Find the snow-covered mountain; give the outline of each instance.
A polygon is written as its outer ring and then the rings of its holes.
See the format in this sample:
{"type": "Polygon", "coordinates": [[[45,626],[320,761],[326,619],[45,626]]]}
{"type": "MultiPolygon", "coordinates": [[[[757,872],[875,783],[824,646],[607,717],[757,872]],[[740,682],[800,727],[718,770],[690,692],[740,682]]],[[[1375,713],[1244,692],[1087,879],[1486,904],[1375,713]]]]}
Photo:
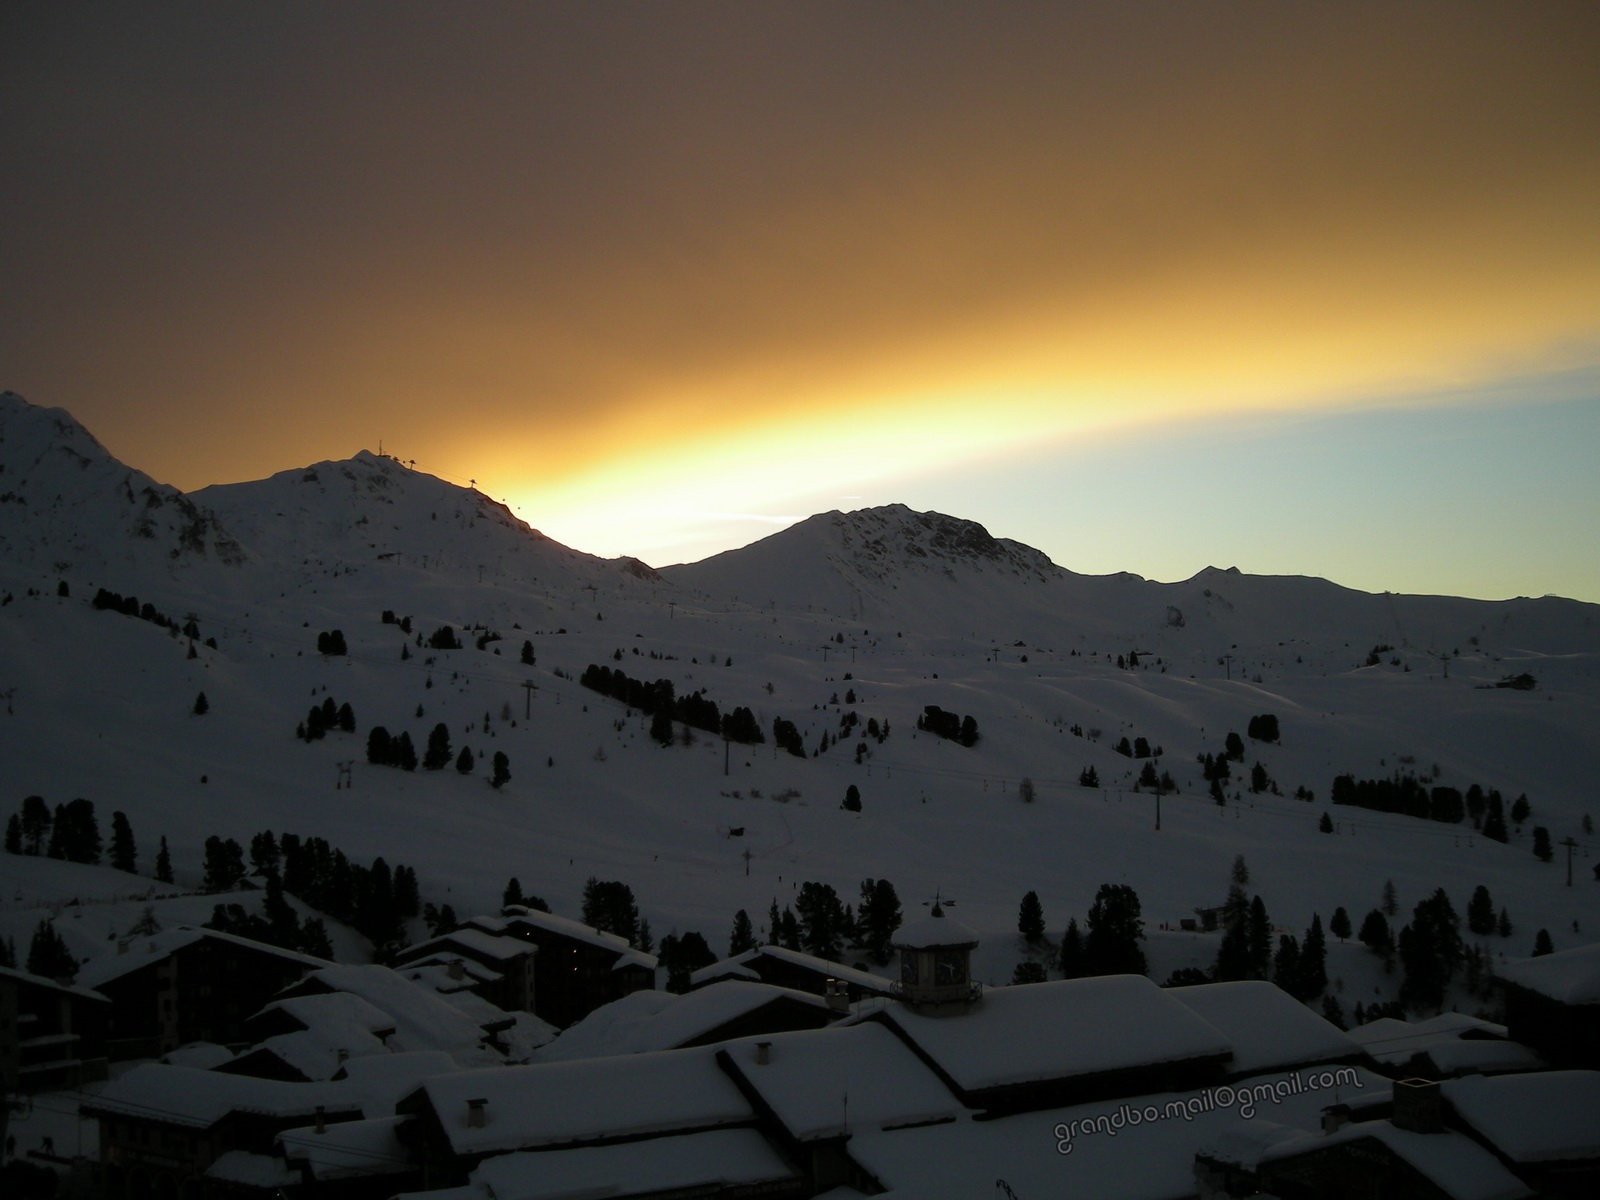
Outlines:
{"type": "Polygon", "coordinates": [[[13,392],[0,393],[0,554],[10,568],[57,574],[116,576],[120,579],[177,578],[215,566],[238,567],[250,560],[247,552],[214,515],[182,493],[118,462],[67,411],[35,407],[13,392]]]}
{"type": "MultiPolygon", "coordinates": [[[[659,571],[558,546],[479,494],[369,453],[183,496],[114,461],[68,415],[0,396],[0,764],[0,820],[31,794],[127,814],[148,876],[159,836],[167,836],[180,883],[198,882],[204,839],[286,830],[324,837],[354,857],[414,865],[426,898],[464,913],[495,909],[508,876],[572,917],[587,877],[626,880],[657,933],[695,928],[719,949],[736,909],[758,925],[806,879],[830,882],[849,900],[863,878],[892,878],[908,908],[940,891],[982,935],[981,976],[1003,984],[1024,949],[1014,933],[1021,893],[1037,890],[1053,935],[1107,882],[1130,883],[1142,898],[1156,971],[1207,963],[1215,939],[1159,929],[1221,899],[1234,855],[1244,855],[1273,918],[1292,932],[1344,905],[1358,921],[1392,879],[1405,908],[1442,886],[1461,908],[1479,883],[1510,911],[1516,932],[1491,947],[1500,956],[1525,954],[1541,926],[1564,948],[1600,929],[1600,887],[1593,884],[1592,786],[1600,767],[1600,606],[1553,599],[1495,602],[1364,594],[1318,579],[1264,578],[1211,569],[1179,584],[1075,574],[968,521],[898,507],[821,515],[738,552],[659,571]],[[1340,773],[1527,794],[1534,813],[1503,845],[1469,827],[1329,805],[1330,783],[1340,773]],[[768,741],[732,748],[702,733],[669,748],[650,740],[649,719],[576,683],[591,662],[753,712],[768,741]],[[366,735],[377,724],[422,746],[437,723],[480,764],[472,772],[401,770],[365,762],[366,735]],[[1220,807],[1209,799],[1199,760],[1264,712],[1280,718],[1279,742],[1248,740],[1220,807]],[[90,606],[97,586],[138,594],[178,619],[194,614],[202,640],[90,606]],[[1155,830],[1155,797],[1135,784],[1145,764],[1114,749],[1122,738],[1146,740],[1173,782],[1155,830]],[[358,729],[304,743],[295,728],[324,698],[352,705],[358,729]],[[981,738],[969,748],[916,730],[926,704],[974,717],[981,738]],[[1533,826],[1574,840],[1574,882],[1532,854],[1533,826]],[[497,749],[510,756],[511,783],[489,788],[483,765],[497,749]],[[777,719],[796,725],[805,757],[773,749],[777,719]],[[461,650],[421,644],[443,624],[466,632],[461,650]],[[318,654],[319,633],[341,629],[348,654],[318,654]],[[862,812],[839,808],[849,786],[860,788],[862,812]],[[1493,686],[1526,673],[1533,691],[1493,686]],[[1273,786],[1250,788],[1256,763],[1273,786]]],[[[42,903],[65,898],[0,861],[0,931],[25,943],[42,903]]],[[[1355,946],[1331,948],[1348,1001],[1390,997],[1396,983],[1355,946]]],[[[94,954],[120,918],[91,919],[87,875],[75,952],[94,954]]]]}

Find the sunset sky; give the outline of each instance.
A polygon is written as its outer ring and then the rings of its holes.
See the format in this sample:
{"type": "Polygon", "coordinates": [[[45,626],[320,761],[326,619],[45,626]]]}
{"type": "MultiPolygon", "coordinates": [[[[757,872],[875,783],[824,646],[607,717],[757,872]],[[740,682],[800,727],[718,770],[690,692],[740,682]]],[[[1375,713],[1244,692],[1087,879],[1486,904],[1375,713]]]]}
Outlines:
{"type": "Polygon", "coordinates": [[[1328,578],[1367,590],[1600,597],[1600,4],[408,3],[9,3],[0,8],[0,386],[73,413],[119,458],[185,490],[379,448],[509,503],[529,524],[578,549],[666,565],[749,542],[813,512],[898,502],[978,520],[1078,571],[1180,579],[1209,564],[1328,578]]]}

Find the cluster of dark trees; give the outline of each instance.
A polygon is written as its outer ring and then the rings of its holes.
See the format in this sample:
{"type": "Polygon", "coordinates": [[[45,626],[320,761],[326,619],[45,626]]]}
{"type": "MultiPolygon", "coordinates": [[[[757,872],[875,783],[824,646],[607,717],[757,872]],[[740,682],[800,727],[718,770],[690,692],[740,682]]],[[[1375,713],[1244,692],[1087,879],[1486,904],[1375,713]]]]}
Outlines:
{"type": "Polygon", "coordinates": [[[297,727],[296,736],[306,742],[321,740],[330,731],[354,732],[357,724],[352,707],[348,702],[336,705],[331,697],[326,697],[320,705],[313,705],[297,727]]]}
{"type": "Polygon", "coordinates": [[[955,741],[966,747],[974,746],[980,738],[975,718],[970,715],[963,717],[956,713],[946,711],[936,705],[927,705],[918,720],[917,727],[947,740],[955,741]]]}
{"type": "Polygon", "coordinates": [[[384,609],[380,617],[381,623],[388,625],[397,625],[402,632],[409,635],[412,631],[412,620],[409,615],[397,618],[393,609],[384,609]]]}
{"type": "MultiPolygon", "coordinates": [[[[24,799],[19,810],[8,819],[4,840],[4,851],[14,854],[40,856],[78,863],[97,865],[102,861],[103,845],[93,802],[82,798],[56,805],[53,811],[41,796],[31,795],[24,799]]],[[[110,866],[131,873],[136,871],[137,848],[130,822],[123,812],[117,811],[112,814],[110,866]]]]}
{"type": "MultiPolygon", "coordinates": [[[[889,962],[890,941],[903,920],[900,900],[891,881],[869,877],[861,882],[858,907],[843,903],[832,885],[813,881],[803,882],[793,907],[787,906],[780,912],[774,898],[768,914],[768,943],[806,953],[833,962],[840,962],[846,948],[858,949],[879,966],[889,962]]],[[[735,937],[730,939],[730,946],[738,941],[744,950],[756,945],[753,932],[745,928],[741,937],[741,916],[748,927],[748,917],[741,911],[735,918],[735,937]]]]}
{"type": "Polygon", "coordinates": [[[631,888],[621,881],[601,881],[592,876],[585,883],[582,902],[582,921],[598,930],[615,934],[625,939],[630,946],[650,952],[648,924],[641,921],[639,910],[631,888]]]}
{"type": "MultiPolygon", "coordinates": [[[[635,679],[618,669],[591,663],[578,679],[581,685],[649,715],[667,714],[667,719],[744,744],[762,744],[764,737],[752,710],[740,706],[726,714],[720,714],[717,704],[698,691],[685,696],[677,696],[672,681],[664,678],[651,682],[635,679]]],[[[670,743],[670,725],[658,728],[653,722],[652,732],[659,742],[670,743]]]]}
{"type": "MultiPolygon", "coordinates": [[[[398,863],[392,869],[380,855],[368,867],[352,861],[324,839],[287,833],[275,837],[269,829],[252,836],[249,869],[262,879],[265,893],[264,916],[249,915],[239,904],[218,904],[209,927],[328,958],[326,926],[317,918],[302,923],[283,897],[291,894],[313,908],[355,928],[375,945],[375,960],[384,961],[405,945],[404,922],[420,913],[419,885],[414,869],[398,863]]],[[[205,891],[220,892],[233,888],[247,873],[243,848],[234,840],[212,836],[205,841],[205,891]]]]}
{"type": "Polygon", "coordinates": [[[327,656],[345,656],[349,653],[343,631],[335,628],[334,630],[320,632],[317,637],[316,646],[318,653],[327,656]]]}
{"type": "Polygon", "coordinates": [[[1280,742],[1280,732],[1278,718],[1272,714],[1261,714],[1251,717],[1247,725],[1247,736],[1254,740],[1276,743],[1280,742]]]}
{"type": "MultiPolygon", "coordinates": [[[[1140,943],[1144,939],[1141,901],[1129,885],[1104,883],[1098,890],[1084,925],[1080,927],[1076,917],[1070,918],[1053,957],[1063,979],[1126,973],[1144,974],[1148,966],[1140,943]]],[[[1036,892],[1028,891],[1019,905],[1018,932],[1031,947],[1047,947],[1045,914],[1036,892]]],[[[1013,984],[1043,982],[1049,977],[1045,964],[1032,959],[1018,963],[1013,973],[1013,984]]]]}
{"type": "Polygon", "coordinates": [[[1140,736],[1134,738],[1131,743],[1125,734],[1112,748],[1115,752],[1127,758],[1140,759],[1147,759],[1153,757],[1159,757],[1164,752],[1162,747],[1156,746],[1153,750],[1147,738],[1140,736]]]}
{"type": "MultiPolygon", "coordinates": [[[[192,640],[200,640],[200,631],[196,620],[191,618],[180,627],[177,622],[146,601],[142,606],[135,595],[126,596],[101,587],[90,603],[95,610],[114,612],[140,619],[170,630],[175,634],[181,633],[192,640]]],[[[207,638],[204,643],[211,648],[216,648],[215,638],[207,638]]]]}
{"type": "MultiPolygon", "coordinates": [[[[375,726],[369,733],[366,753],[369,764],[395,767],[407,771],[416,770],[420,763],[415,748],[408,732],[391,735],[385,726],[375,726]]],[[[448,727],[440,721],[430,732],[425,752],[420,762],[424,770],[442,770],[453,762],[458,773],[467,775],[475,771],[476,761],[469,747],[463,746],[458,753],[453,751],[448,727]]],[[[510,780],[509,757],[502,751],[496,751],[492,757],[489,783],[498,789],[510,780]]]]}
{"type": "MultiPolygon", "coordinates": [[[[1486,837],[1503,843],[1509,840],[1504,801],[1499,791],[1472,784],[1465,793],[1451,787],[1426,785],[1412,775],[1397,774],[1391,778],[1359,780],[1348,774],[1336,776],[1332,785],[1332,802],[1336,805],[1348,805],[1384,812],[1392,812],[1445,823],[1459,823],[1469,818],[1473,826],[1486,837]]],[[[1531,815],[1531,804],[1523,793],[1511,804],[1510,817],[1513,824],[1522,825],[1531,815]]]]}

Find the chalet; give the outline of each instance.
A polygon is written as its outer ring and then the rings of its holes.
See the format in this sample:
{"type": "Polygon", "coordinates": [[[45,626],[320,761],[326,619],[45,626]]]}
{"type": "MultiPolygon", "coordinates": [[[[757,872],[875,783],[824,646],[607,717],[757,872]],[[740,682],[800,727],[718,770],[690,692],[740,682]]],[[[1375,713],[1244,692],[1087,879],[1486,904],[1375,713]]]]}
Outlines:
{"type": "Polygon", "coordinates": [[[463,1067],[498,1065],[506,1060],[496,1039],[515,1026],[516,1016],[469,995],[478,1004],[470,1014],[454,1002],[457,998],[440,996],[430,988],[415,983],[393,969],[376,964],[325,966],[310,972],[280,992],[249,1025],[249,1032],[261,1037],[316,1028],[320,1022],[338,1023],[342,1014],[359,1023],[391,1049],[411,1051],[438,1050],[447,1053],[463,1067]],[[321,998],[320,1006],[300,1003],[321,998]]]}
{"type": "Polygon", "coordinates": [[[861,1006],[852,1021],[880,1021],[900,1037],[968,1108],[994,1113],[1015,1113],[1154,1092],[1181,1091],[1223,1081],[1234,1049],[1231,1040],[1193,1010],[1143,976],[1123,975],[1067,980],[986,990],[980,1003],[957,1016],[938,1015],[911,1002],[861,1006]]]}
{"type": "Polygon", "coordinates": [[[471,990],[504,1010],[535,1012],[537,944],[518,937],[509,937],[469,926],[444,934],[402,951],[395,965],[408,974],[431,966],[445,978],[432,980],[437,990],[471,990]]]}
{"type": "Polygon", "coordinates": [[[105,1078],[107,1072],[106,1033],[110,1010],[109,998],[99,992],[14,969],[0,968],[0,1094],[25,1093],[77,1087],[84,1083],[105,1078]]]}
{"type": "Polygon", "coordinates": [[[464,928],[538,949],[533,958],[533,1011],[538,1018],[564,1029],[602,1005],[639,990],[655,987],[656,957],[635,949],[623,937],[594,929],[579,922],[520,906],[508,906],[501,917],[475,917],[466,922],[464,928]]]}
{"type": "Polygon", "coordinates": [[[1452,1124],[1475,1139],[1542,1196],[1584,1198],[1600,1195],[1600,1072],[1589,1070],[1560,1070],[1488,1077],[1477,1076],[1447,1081],[1440,1086],[1452,1124]]]}
{"type": "Polygon", "coordinates": [[[1231,1079],[1314,1064],[1353,1064],[1363,1060],[1362,1047],[1350,1036],[1272,983],[1265,981],[1235,981],[1166,989],[1166,993],[1227,1037],[1232,1051],[1226,1071],[1231,1079]]]}
{"type": "Polygon", "coordinates": [[[690,989],[698,989],[722,980],[745,980],[826,997],[833,996],[842,1008],[865,997],[886,997],[895,993],[896,985],[889,978],[774,945],[755,948],[697,970],[690,975],[690,989]]]}
{"type": "Polygon", "coordinates": [[[433,1077],[398,1105],[398,1112],[413,1119],[399,1131],[422,1169],[426,1188],[466,1185],[469,1174],[487,1159],[518,1151],[546,1151],[618,1144],[715,1130],[754,1127],[756,1115],[733,1082],[719,1067],[710,1047],[461,1072],[433,1077]]]}
{"type": "Polygon", "coordinates": [[[79,973],[76,983],[104,994],[111,1002],[106,1045],[110,1059],[155,1057],[189,1042],[206,1041],[232,1045],[246,1044],[243,1022],[281,989],[311,970],[331,966],[325,960],[208,929],[180,926],[143,938],[118,943],[118,953],[90,961],[79,973]]]}
{"type": "Polygon", "coordinates": [[[1538,1070],[1546,1065],[1530,1048],[1509,1040],[1507,1027],[1461,1013],[1445,1012],[1424,1020],[1411,1022],[1385,1017],[1357,1026],[1348,1033],[1380,1070],[1397,1078],[1419,1078],[1439,1080],[1470,1074],[1492,1074],[1538,1070]]]}
{"type": "Polygon", "coordinates": [[[1504,990],[1507,1028],[1512,1039],[1533,1048],[1554,1066],[1600,1069],[1600,944],[1593,944],[1506,964],[1497,977],[1504,990]]]}
{"type": "Polygon", "coordinates": [[[663,991],[639,991],[599,1008],[536,1053],[536,1061],[545,1062],[701,1046],[743,1037],[819,1028],[828,1024],[837,1015],[824,999],[808,993],[739,980],[724,980],[681,995],[663,991]]]}
{"type": "Polygon", "coordinates": [[[1261,1191],[1288,1200],[1336,1200],[1355,1195],[1416,1197],[1420,1200],[1516,1200],[1536,1194],[1489,1151],[1467,1136],[1448,1128],[1440,1085],[1430,1080],[1404,1080],[1394,1083],[1391,1118],[1347,1123],[1331,1112],[1322,1133],[1286,1137],[1261,1153],[1255,1175],[1261,1191]]]}

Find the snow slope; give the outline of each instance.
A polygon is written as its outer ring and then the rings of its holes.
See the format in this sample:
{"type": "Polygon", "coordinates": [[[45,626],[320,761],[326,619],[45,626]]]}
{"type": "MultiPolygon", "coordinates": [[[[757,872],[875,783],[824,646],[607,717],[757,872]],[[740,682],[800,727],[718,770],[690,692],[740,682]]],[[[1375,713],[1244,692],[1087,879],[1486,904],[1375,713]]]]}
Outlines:
{"type": "MultiPolygon", "coordinates": [[[[262,828],[324,837],[354,858],[415,866],[426,899],[467,914],[495,909],[508,876],[573,917],[587,877],[627,881],[656,934],[696,929],[720,952],[737,908],[761,929],[770,903],[791,904],[803,880],[829,882],[851,903],[863,878],[891,878],[910,917],[939,891],[980,935],[978,976],[999,985],[1030,952],[1014,932],[1022,892],[1038,891],[1053,939],[1106,882],[1131,884],[1142,898],[1153,975],[1211,961],[1216,937],[1159,929],[1222,899],[1237,854],[1278,925],[1294,934],[1343,905],[1357,924],[1392,879],[1403,911],[1442,885],[1461,911],[1478,883],[1509,911],[1516,931],[1486,944],[1497,959],[1525,956],[1541,926],[1565,949],[1600,929],[1593,837],[1582,828],[1600,766],[1600,607],[1553,599],[1487,603],[1439,597],[1368,596],[1325,582],[1208,571],[1181,585],[1075,575],[968,522],[896,508],[820,516],[739,552],[664,571],[584,555],[543,538],[482,496],[369,454],[161,502],[156,513],[195,515],[137,534],[142,477],[108,458],[66,416],[0,397],[0,486],[28,499],[0,504],[0,699],[1,817],[35,793],[52,805],[90,797],[107,832],[113,810],[128,814],[148,877],[158,836],[168,836],[180,884],[197,885],[207,835],[247,839],[262,828]],[[1410,771],[1462,789],[1474,782],[1531,799],[1534,816],[1505,846],[1464,827],[1335,808],[1336,834],[1317,832],[1334,774],[1374,777],[1410,771]],[[691,746],[656,747],[644,717],[575,683],[590,662],[752,709],[765,730],[780,716],[799,726],[808,757],[697,736],[691,746]],[[363,750],[371,727],[408,731],[420,750],[438,721],[478,760],[472,775],[368,766],[363,750]],[[1281,744],[1248,741],[1223,808],[1207,800],[1196,759],[1261,712],[1280,717],[1281,744]],[[192,611],[214,649],[149,623],[89,607],[95,585],[130,591],[180,619],[192,611]],[[1111,749],[1121,736],[1147,738],[1180,790],[1161,799],[1133,789],[1140,765],[1111,749]],[[304,744],[294,728],[324,697],[353,706],[358,731],[304,744]],[[915,730],[925,704],[976,717],[982,739],[969,749],[915,730]],[[1574,840],[1574,878],[1531,855],[1531,825],[1574,840]],[[889,724],[881,744],[856,728],[831,747],[848,712],[889,724]],[[463,632],[463,650],[434,650],[417,642],[445,623],[463,632]],[[507,752],[513,777],[502,791],[486,785],[488,758],[507,752]],[[1259,760],[1283,794],[1249,792],[1248,771],[1259,760]],[[350,654],[318,655],[317,633],[339,628],[350,654]],[[1524,670],[1538,679],[1532,692],[1490,686],[1524,670]],[[412,635],[379,620],[383,609],[412,618],[412,635]],[[838,807],[851,783],[864,797],[859,815],[838,807]],[[185,550],[184,530],[202,529],[205,551],[185,550]],[[1092,765],[1102,787],[1077,785],[1092,765]],[[334,787],[349,762],[353,788],[334,787]]],[[[0,930],[23,946],[40,914],[83,890],[77,878],[53,884],[0,855],[0,930]]],[[[1362,948],[1332,944],[1329,971],[1346,1004],[1392,997],[1397,982],[1362,948]]]]}

